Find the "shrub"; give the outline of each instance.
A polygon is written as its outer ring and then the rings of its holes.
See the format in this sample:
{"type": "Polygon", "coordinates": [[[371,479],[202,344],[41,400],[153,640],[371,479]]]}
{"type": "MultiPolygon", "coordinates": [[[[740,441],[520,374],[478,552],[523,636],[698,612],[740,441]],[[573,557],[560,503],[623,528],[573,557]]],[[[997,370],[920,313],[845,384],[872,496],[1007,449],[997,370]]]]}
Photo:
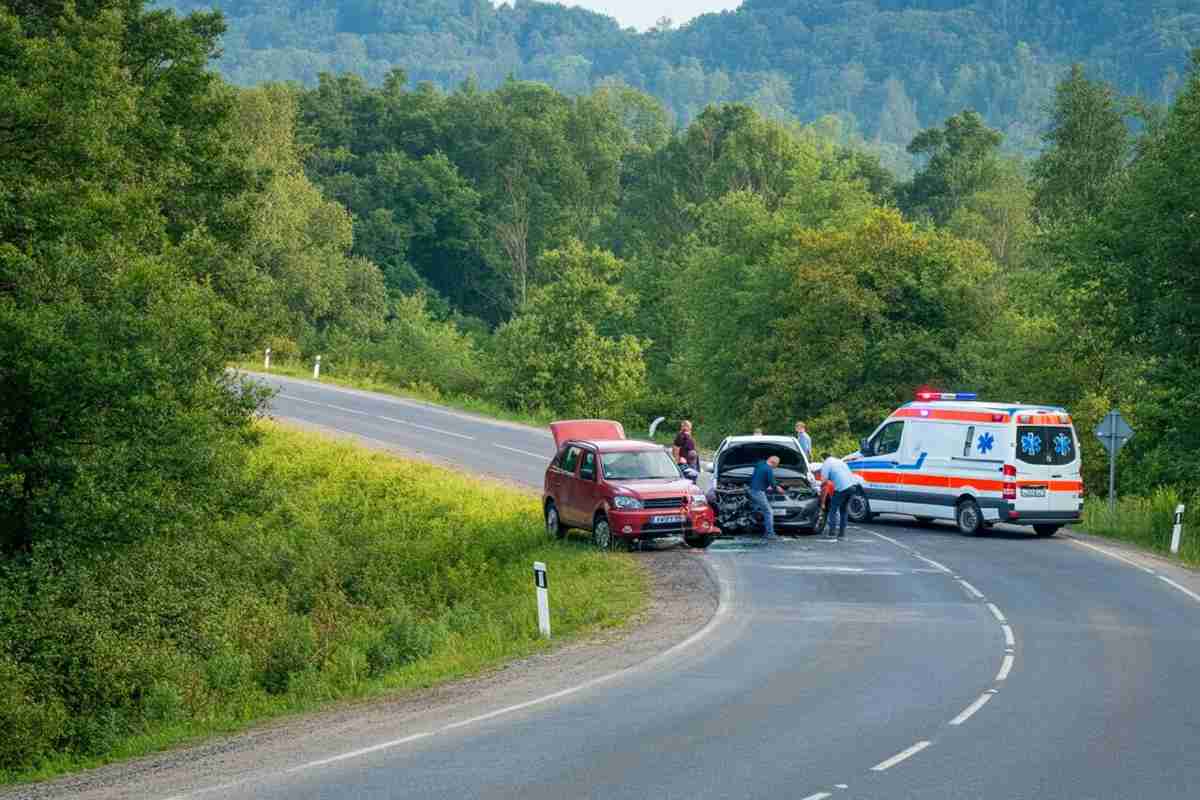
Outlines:
{"type": "Polygon", "coordinates": [[[53,695],[39,697],[35,692],[35,676],[27,669],[8,658],[0,657],[0,732],[0,770],[15,769],[34,762],[52,751],[65,735],[67,715],[61,701],[53,695]]]}

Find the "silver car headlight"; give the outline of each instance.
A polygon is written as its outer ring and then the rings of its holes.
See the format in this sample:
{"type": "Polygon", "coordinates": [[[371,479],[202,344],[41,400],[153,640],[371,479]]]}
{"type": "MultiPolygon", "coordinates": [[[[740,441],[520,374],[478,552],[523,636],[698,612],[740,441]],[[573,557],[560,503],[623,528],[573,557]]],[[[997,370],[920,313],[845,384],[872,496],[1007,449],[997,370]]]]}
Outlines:
{"type": "Polygon", "coordinates": [[[702,508],[708,506],[706,496],[702,494],[697,494],[691,496],[691,504],[693,508],[702,508]]]}
{"type": "Polygon", "coordinates": [[[630,496],[622,495],[616,495],[613,499],[613,504],[615,508],[635,510],[643,508],[643,504],[641,500],[630,496]]]}

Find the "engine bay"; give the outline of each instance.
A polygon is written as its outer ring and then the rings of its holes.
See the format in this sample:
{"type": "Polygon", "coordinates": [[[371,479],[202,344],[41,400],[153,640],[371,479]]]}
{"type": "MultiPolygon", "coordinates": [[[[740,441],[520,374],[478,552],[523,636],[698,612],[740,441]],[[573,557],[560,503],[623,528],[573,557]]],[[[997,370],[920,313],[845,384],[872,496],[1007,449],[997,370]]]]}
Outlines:
{"type": "MultiPolygon", "coordinates": [[[[748,482],[741,480],[722,480],[709,492],[708,499],[714,510],[718,527],[724,532],[733,533],[756,531],[763,527],[761,513],[756,511],[750,499],[748,482]]],[[[818,495],[817,491],[807,480],[781,481],[780,486],[785,489],[784,494],[770,493],[768,499],[776,516],[777,524],[807,518],[816,507],[818,495]]]]}

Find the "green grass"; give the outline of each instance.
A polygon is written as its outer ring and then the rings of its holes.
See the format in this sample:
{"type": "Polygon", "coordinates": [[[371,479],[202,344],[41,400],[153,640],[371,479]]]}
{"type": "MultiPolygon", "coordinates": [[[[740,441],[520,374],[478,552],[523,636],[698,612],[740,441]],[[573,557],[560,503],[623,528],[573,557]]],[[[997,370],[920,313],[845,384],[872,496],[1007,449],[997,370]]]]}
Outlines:
{"type": "Polygon", "coordinates": [[[1087,533],[1128,542],[1168,556],[1176,506],[1181,502],[1185,503],[1186,509],[1183,526],[1179,559],[1192,566],[1200,566],[1200,496],[1184,498],[1175,490],[1162,488],[1150,495],[1120,498],[1113,513],[1109,511],[1107,499],[1089,497],[1085,502],[1082,527],[1087,533]]]}
{"type": "Polygon", "coordinates": [[[413,691],[469,675],[552,646],[538,636],[530,565],[540,559],[550,567],[554,642],[625,624],[643,610],[648,595],[645,574],[631,555],[598,553],[582,540],[550,541],[543,531],[537,497],[430,466],[264,423],[264,438],[245,476],[253,491],[242,512],[179,540],[144,542],[71,567],[35,562],[6,570],[0,596],[0,783],[41,779],[247,727],[273,717],[318,709],[336,701],[413,691]]]}

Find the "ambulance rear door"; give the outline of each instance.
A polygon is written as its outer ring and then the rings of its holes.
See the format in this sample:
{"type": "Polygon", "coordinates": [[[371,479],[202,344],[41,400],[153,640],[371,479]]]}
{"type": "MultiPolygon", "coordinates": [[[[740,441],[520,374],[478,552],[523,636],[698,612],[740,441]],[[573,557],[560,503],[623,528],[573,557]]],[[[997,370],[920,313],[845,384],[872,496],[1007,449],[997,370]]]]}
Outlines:
{"type": "Polygon", "coordinates": [[[1051,477],[1057,470],[1052,467],[1049,452],[1051,444],[1047,435],[1047,426],[1027,416],[1018,417],[1016,428],[1015,453],[1018,487],[1014,507],[1023,516],[1031,516],[1050,511],[1050,489],[1051,477]]]}
{"type": "Polygon", "coordinates": [[[1078,512],[1080,508],[1080,493],[1082,489],[1081,464],[1075,432],[1070,424],[1046,425],[1044,437],[1049,445],[1048,458],[1050,470],[1049,510],[1057,516],[1065,512],[1078,512]]]}

